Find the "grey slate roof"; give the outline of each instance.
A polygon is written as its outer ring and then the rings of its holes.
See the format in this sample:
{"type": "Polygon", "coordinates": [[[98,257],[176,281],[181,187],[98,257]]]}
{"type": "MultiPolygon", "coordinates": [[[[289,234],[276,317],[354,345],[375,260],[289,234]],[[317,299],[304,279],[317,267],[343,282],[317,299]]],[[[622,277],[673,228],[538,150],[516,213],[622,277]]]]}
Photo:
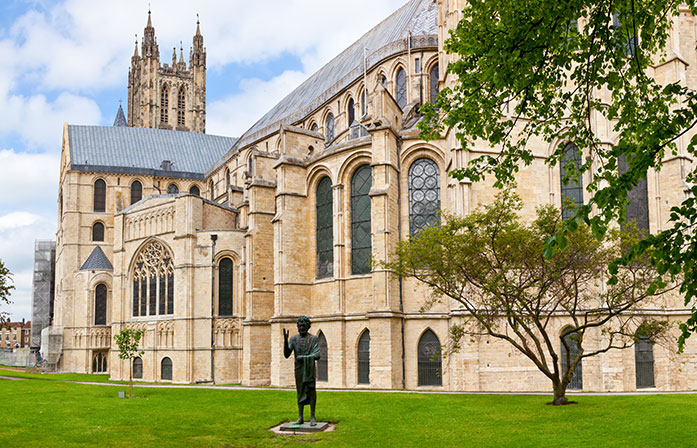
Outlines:
{"type": "Polygon", "coordinates": [[[100,246],[96,246],[92,252],[83,264],[80,270],[113,270],[113,267],[103,251],[100,246]]]}
{"type": "Polygon", "coordinates": [[[202,179],[206,169],[223,156],[235,142],[235,138],[189,132],[157,129],[114,126],[94,126],[68,125],[68,131],[70,151],[71,169],[80,171],[143,174],[151,174],[169,177],[182,177],[202,179]],[[171,170],[164,172],[162,162],[167,160],[172,162],[171,170]]]}
{"type": "Polygon", "coordinates": [[[362,75],[364,62],[364,47],[369,51],[368,63],[369,67],[391,54],[406,49],[406,42],[393,46],[391,44],[406,38],[410,31],[412,35],[412,47],[437,46],[437,6],[434,0],[411,0],[367,33],[311,76],[277,104],[240,137],[234,147],[241,148],[277,128],[281,124],[289,124],[301,118],[362,75]],[[429,36],[429,41],[416,39],[421,44],[414,45],[414,36],[429,36]]]}
{"type": "Polygon", "coordinates": [[[124,127],[127,126],[127,121],[126,119],[121,105],[120,104],[115,119],[113,126],[120,126],[124,127]]]}

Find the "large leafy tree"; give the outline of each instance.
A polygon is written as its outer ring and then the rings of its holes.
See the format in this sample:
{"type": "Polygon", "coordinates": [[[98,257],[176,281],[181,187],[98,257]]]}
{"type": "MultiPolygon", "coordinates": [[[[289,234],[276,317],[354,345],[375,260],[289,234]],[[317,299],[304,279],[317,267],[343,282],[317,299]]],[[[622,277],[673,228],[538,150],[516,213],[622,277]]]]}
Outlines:
{"type": "Polygon", "coordinates": [[[636,242],[638,232],[629,225],[622,229],[612,229],[602,243],[593,237],[588,226],[583,224],[568,237],[567,244],[547,258],[542,254],[545,241],[557,232],[561,224],[561,214],[551,206],[540,208],[534,222],[524,223],[519,220],[520,200],[504,192],[495,202],[464,217],[446,216],[444,224],[422,230],[417,236],[398,244],[394,258],[385,265],[397,274],[418,279],[433,288],[435,300],[452,299],[464,313],[464,321],[451,327],[450,350],[459,351],[463,338],[475,335],[487,335],[507,342],[526,357],[551,381],[555,405],[567,404],[566,390],[578,365],[585,359],[613,349],[627,348],[643,337],[656,342],[666,331],[668,322],[652,319],[635,311],[648,302],[656,306],[661,302],[656,297],[676,287],[666,285],[646,257],[637,257],[617,271],[617,280],[611,285],[603,284],[607,264],[636,242]],[[596,341],[586,342],[586,335],[594,333],[596,341]],[[651,287],[660,282],[663,288],[651,287]]]}
{"type": "MultiPolygon", "coordinates": [[[[4,304],[8,305],[12,303],[10,299],[11,291],[16,288],[12,283],[12,274],[8,268],[4,264],[0,259],[0,305],[4,304]]],[[[0,324],[5,323],[8,319],[9,313],[4,311],[0,311],[0,324]]]]}
{"type": "MultiPolygon", "coordinates": [[[[673,80],[657,80],[652,74],[655,67],[675,56],[668,47],[672,29],[684,14],[693,14],[697,8],[694,1],[644,0],[469,0],[462,13],[462,19],[445,43],[445,50],[456,55],[448,68],[453,84],[441,90],[436,103],[422,107],[427,117],[420,124],[423,138],[432,139],[453,131],[465,151],[482,144],[495,148],[500,152],[473,158],[467,167],[454,170],[451,175],[476,181],[493,174],[497,188],[505,188],[512,184],[517,171],[534,160],[532,142],[573,141],[585,156],[578,170],[570,166],[565,176],[567,182],[590,170],[594,171],[590,183],[584,186],[590,197],[547,243],[547,254],[565,241],[581,222],[588,224],[596,238],[602,238],[615,221],[624,222],[628,194],[651,169],[660,170],[665,157],[679,154],[677,141],[691,158],[697,155],[694,127],[697,122],[697,94],[681,76],[673,80]],[[608,120],[617,139],[613,146],[598,139],[597,117],[608,120]]],[[[690,306],[697,293],[697,214],[694,201],[697,173],[694,169],[685,173],[682,185],[686,194],[683,203],[672,208],[667,229],[657,234],[648,236],[610,266],[612,273],[642,253],[647,254],[660,273],[668,273],[680,282],[686,305],[690,306]]],[[[697,331],[697,310],[692,306],[692,317],[682,326],[681,347],[692,332],[697,331]]],[[[555,165],[564,159],[562,144],[546,158],[546,164],[555,165]]]]}

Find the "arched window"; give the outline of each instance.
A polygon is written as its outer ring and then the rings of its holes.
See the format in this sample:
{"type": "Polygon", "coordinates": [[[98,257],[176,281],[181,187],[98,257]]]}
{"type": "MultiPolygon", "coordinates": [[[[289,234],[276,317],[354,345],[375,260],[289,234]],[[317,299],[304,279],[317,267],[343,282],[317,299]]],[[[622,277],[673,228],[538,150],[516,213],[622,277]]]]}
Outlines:
{"type": "Polygon", "coordinates": [[[168,357],[164,357],[161,362],[161,379],[164,380],[172,380],[172,362],[170,358],[168,357]]]}
{"type": "Polygon", "coordinates": [[[219,279],[218,285],[219,307],[218,314],[221,316],[232,316],[233,312],[233,261],[229,258],[223,258],[219,264],[218,281],[219,279]]]}
{"type": "Polygon", "coordinates": [[[352,125],[355,119],[355,109],[354,100],[351,98],[348,103],[347,109],[348,115],[348,126],[352,125]]]}
{"type": "MultiPolygon", "coordinates": [[[[640,178],[636,186],[628,192],[627,198],[629,202],[626,207],[626,222],[635,221],[636,228],[649,230],[649,212],[647,181],[645,178],[640,178]]],[[[620,175],[627,171],[629,167],[626,160],[626,158],[623,154],[618,161],[618,169],[620,175]]]]}
{"type": "Polygon", "coordinates": [[[179,90],[178,96],[177,125],[184,126],[185,124],[185,117],[186,105],[185,90],[183,86],[179,90]]]}
{"type": "Polygon", "coordinates": [[[104,180],[98,179],[94,184],[93,210],[96,212],[105,212],[106,192],[106,184],[104,180]]]}
{"type": "Polygon", "coordinates": [[[231,185],[231,181],[230,170],[228,169],[226,169],[225,177],[226,179],[226,192],[229,192],[231,185]]]}
{"type": "Polygon", "coordinates": [[[135,259],[133,277],[133,316],[141,316],[159,314],[173,314],[174,296],[174,265],[171,251],[163,244],[157,241],[152,241],[139,252],[135,259]]]}
{"type": "Polygon", "coordinates": [[[653,342],[645,337],[635,342],[635,359],[636,381],[636,389],[647,388],[651,388],[655,387],[654,374],[654,363],[653,342]]]}
{"type": "Polygon", "coordinates": [[[106,353],[102,352],[95,352],[93,356],[93,362],[92,369],[93,373],[102,373],[107,372],[107,357],[106,353]]]}
{"type": "Polygon", "coordinates": [[[95,290],[94,325],[106,325],[107,313],[107,287],[103,284],[98,284],[95,290]]]}
{"type": "Polygon", "coordinates": [[[173,184],[171,184],[168,186],[167,193],[170,194],[178,194],[179,192],[177,185],[173,184]]]}
{"type": "Polygon", "coordinates": [[[362,90],[361,97],[361,115],[362,117],[366,115],[367,111],[367,91],[365,88],[362,90]]]}
{"type": "Polygon", "coordinates": [[[328,381],[328,347],[326,339],[323,332],[320,332],[317,337],[320,353],[320,357],[317,363],[317,381],[328,381]]]}
{"type": "Polygon", "coordinates": [[[334,138],[334,117],[332,113],[329,113],[326,118],[325,123],[325,139],[327,143],[331,142],[334,138]]]}
{"type": "Polygon", "coordinates": [[[329,177],[324,177],[318,184],[316,192],[316,262],[317,278],[329,277],[333,275],[333,202],[331,181],[329,177]]]}
{"type": "Polygon", "coordinates": [[[351,274],[364,274],[370,272],[370,260],[372,248],[371,233],[371,200],[369,194],[372,184],[372,171],[370,165],[362,165],[353,175],[351,181],[351,274]]]}
{"type": "Polygon", "coordinates": [[[442,386],[442,380],[441,346],[438,338],[429,328],[421,337],[418,343],[418,353],[417,357],[418,365],[418,386],[442,386]]]}
{"type": "Polygon", "coordinates": [[[213,200],[215,199],[215,185],[213,181],[211,180],[209,183],[210,199],[213,200]]]}
{"type": "Polygon", "coordinates": [[[160,111],[160,117],[161,123],[168,124],[169,95],[169,90],[166,84],[162,88],[161,98],[160,111]]]}
{"type": "Polygon", "coordinates": [[[105,228],[103,223],[99,222],[95,222],[93,225],[92,230],[92,241],[101,242],[99,241],[104,241],[105,232],[105,228]]]}
{"type": "Polygon", "coordinates": [[[438,89],[439,73],[439,64],[435,63],[431,68],[429,75],[430,99],[431,102],[435,102],[439,91],[438,89]]]}
{"type": "MultiPolygon", "coordinates": [[[[568,386],[569,389],[574,389],[579,390],[583,389],[582,372],[582,361],[579,361],[575,368],[570,382],[568,386]]],[[[578,355],[578,333],[571,333],[564,338],[569,348],[569,361],[573,363],[573,359],[578,355]]],[[[561,364],[562,374],[565,372],[568,366],[566,356],[567,351],[563,343],[561,345],[561,364]]]]}
{"type": "Polygon", "coordinates": [[[395,98],[398,105],[402,110],[406,106],[407,100],[407,84],[406,73],[403,68],[399,68],[396,74],[395,81],[395,98]]]}
{"type": "Polygon", "coordinates": [[[318,132],[319,129],[317,123],[313,123],[311,127],[311,131],[316,132],[318,132]]]}
{"type": "Polygon", "coordinates": [[[131,200],[130,202],[132,206],[134,204],[142,199],[142,186],[141,182],[136,180],[131,185],[131,200]]]}
{"type": "Polygon", "coordinates": [[[440,220],[439,216],[440,204],[440,173],[437,165],[433,160],[426,158],[422,158],[417,160],[410,166],[408,175],[409,193],[410,235],[415,235],[420,231],[428,227],[439,224],[440,220]]]}
{"type": "Polygon", "coordinates": [[[581,154],[575,144],[570,142],[565,146],[561,163],[561,188],[562,210],[562,216],[563,220],[569,219],[575,215],[576,208],[583,205],[583,185],[580,173],[572,178],[570,178],[566,184],[564,180],[568,172],[573,171],[577,173],[581,166],[581,154]]]}
{"type": "Polygon", "coordinates": [[[369,330],[365,330],[359,339],[358,348],[358,384],[370,384],[370,334],[369,330]]]}
{"type": "Polygon", "coordinates": [[[193,194],[197,196],[200,196],[200,190],[198,186],[194,185],[190,187],[189,192],[189,193],[193,194]]]}
{"type": "Polygon", "coordinates": [[[137,357],[133,359],[133,378],[136,379],[142,379],[143,375],[143,362],[141,358],[137,357]]]}

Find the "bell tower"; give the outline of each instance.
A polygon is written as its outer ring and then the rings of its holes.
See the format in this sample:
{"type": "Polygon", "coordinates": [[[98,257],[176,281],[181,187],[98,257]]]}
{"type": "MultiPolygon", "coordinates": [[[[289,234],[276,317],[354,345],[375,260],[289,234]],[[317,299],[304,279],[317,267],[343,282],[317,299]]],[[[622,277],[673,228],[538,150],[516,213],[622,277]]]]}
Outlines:
{"type": "Polygon", "coordinates": [[[156,128],[205,133],[206,55],[198,18],[188,66],[184,59],[183,46],[180,46],[180,55],[177,61],[176,46],[173,50],[172,64],[160,64],[160,54],[150,10],[148,16],[139,54],[137,37],[128,77],[128,125],[133,127],[156,128]]]}

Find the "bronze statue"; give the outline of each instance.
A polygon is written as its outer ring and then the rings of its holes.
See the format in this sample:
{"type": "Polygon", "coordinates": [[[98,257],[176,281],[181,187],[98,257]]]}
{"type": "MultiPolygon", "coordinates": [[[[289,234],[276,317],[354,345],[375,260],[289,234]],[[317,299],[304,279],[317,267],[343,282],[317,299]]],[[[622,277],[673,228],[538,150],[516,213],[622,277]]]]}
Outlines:
{"type": "Polygon", "coordinates": [[[320,360],[320,351],[317,337],[308,333],[311,324],[310,319],[306,316],[300,316],[297,321],[298,334],[293,336],[289,339],[289,331],[283,328],[284,344],[284,354],[285,358],[289,358],[292,352],[295,352],[295,378],[299,418],[294,424],[300,425],[304,423],[304,417],[303,413],[305,404],[309,404],[311,409],[311,426],[316,426],[315,412],[316,400],[316,373],[315,360],[320,360]]]}

